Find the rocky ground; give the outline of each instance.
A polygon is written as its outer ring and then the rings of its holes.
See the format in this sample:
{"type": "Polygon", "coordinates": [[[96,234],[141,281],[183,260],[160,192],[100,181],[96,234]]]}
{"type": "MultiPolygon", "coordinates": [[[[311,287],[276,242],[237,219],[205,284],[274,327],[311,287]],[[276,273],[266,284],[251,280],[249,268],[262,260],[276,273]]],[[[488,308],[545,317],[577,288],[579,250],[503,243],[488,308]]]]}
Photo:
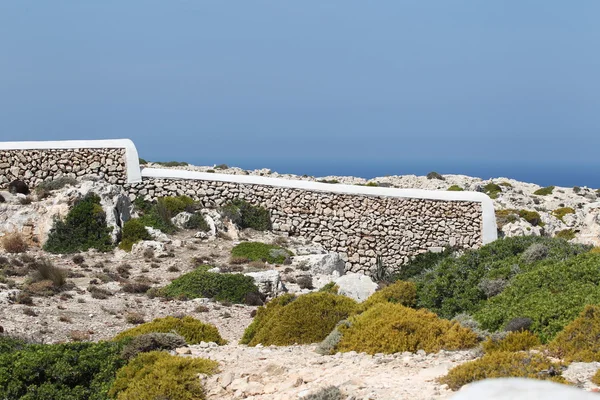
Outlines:
{"type": "MultiPolygon", "coordinates": [[[[93,182],[85,182],[74,188],[65,188],[44,199],[35,199],[30,203],[2,192],[8,202],[0,205],[0,233],[19,231],[29,239],[30,249],[24,254],[8,254],[0,249],[0,261],[18,270],[33,259],[48,258],[56,266],[69,270],[69,289],[52,296],[32,296],[32,304],[21,304],[15,300],[27,276],[8,276],[0,284],[0,325],[7,333],[25,336],[37,341],[49,343],[77,340],[106,340],[138,323],[169,315],[190,315],[215,325],[229,344],[219,347],[204,343],[177,350],[183,356],[207,357],[219,361],[220,373],[205,380],[210,399],[296,399],[329,385],[337,386],[352,399],[439,399],[452,397],[452,392],[434,380],[454,366],[475,358],[477,351],[381,355],[372,355],[351,353],[323,356],[314,352],[314,346],[260,347],[253,348],[237,344],[245,328],[252,321],[251,313],[257,307],[213,302],[208,299],[169,300],[126,291],[127,283],[143,281],[154,287],[161,287],[200,264],[211,264],[224,270],[230,267],[230,249],[239,242],[249,240],[283,245],[295,253],[286,265],[246,265],[243,272],[258,274],[258,278],[271,282],[271,296],[283,291],[303,293],[311,290],[298,284],[301,277],[310,276],[315,288],[343,278],[338,256],[302,239],[280,238],[268,233],[236,230],[214,215],[215,230],[202,235],[184,229],[172,237],[156,233],[153,241],[140,244],[130,253],[117,249],[109,253],[88,252],[81,254],[83,260],[76,260],[72,256],[51,255],[38,248],[43,243],[55,214],[65,215],[71,202],[91,190],[99,193],[107,210],[113,208],[123,194],[114,186],[93,182]],[[108,293],[106,298],[93,297],[89,287],[100,287],[108,293]]],[[[504,191],[494,200],[498,208],[538,209],[549,230],[572,226],[579,231],[576,240],[592,242],[599,239],[596,191],[584,188],[576,194],[573,188],[556,188],[551,196],[536,196],[532,194],[539,186],[499,178],[493,182],[509,182],[512,187],[502,186],[504,191]],[[550,214],[552,209],[571,205],[577,212],[560,221],[550,214]]],[[[454,184],[475,191],[487,182],[468,177],[446,176],[446,181],[407,177],[387,177],[389,183],[399,187],[418,187],[443,190],[454,184]]],[[[575,363],[563,375],[573,383],[588,390],[598,390],[589,380],[600,364],[575,363]]],[[[507,234],[542,234],[539,230],[520,219],[508,230],[507,234]]],[[[329,177],[347,183],[364,183],[355,178],[329,177]]],[[[361,289],[375,290],[376,285],[370,282],[371,286],[359,285],[361,289]]],[[[116,216],[109,216],[109,224],[115,224],[116,216]]],[[[349,293],[359,297],[365,293],[349,293]]]]}

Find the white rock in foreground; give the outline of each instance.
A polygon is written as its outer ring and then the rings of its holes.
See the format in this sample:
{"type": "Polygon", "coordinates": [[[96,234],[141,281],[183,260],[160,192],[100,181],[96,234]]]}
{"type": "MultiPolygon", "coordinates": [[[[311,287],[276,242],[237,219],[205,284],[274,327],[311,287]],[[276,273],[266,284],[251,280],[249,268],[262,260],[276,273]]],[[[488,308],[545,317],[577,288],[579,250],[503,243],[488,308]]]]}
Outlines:
{"type": "Polygon", "coordinates": [[[343,276],[334,281],[339,288],[338,293],[354,299],[359,302],[361,302],[365,300],[377,290],[378,286],[370,277],[362,274],[351,273],[343,276]]]}
{"type": "Polygon", "coordinates": [[[562,400],[566,399],[573,400],[588,400],[598,399],[598,395],[561,384],[547,381],[519,378],[502,378],[485,380],[465,386],[461,391],[451,398],[453,400],[480,400],[484,399],[489,400],[562,400]]]}
{"type": "Polygon", "coordinates": [[[270,270],[266,271],[245,273],[244,275],[254,278],[256,286],[257,286],[260,292],[270,298],[276,297],[279,293],[284,291],[283,285],[282,285],[279,272],[275,270],[270,270]]]}

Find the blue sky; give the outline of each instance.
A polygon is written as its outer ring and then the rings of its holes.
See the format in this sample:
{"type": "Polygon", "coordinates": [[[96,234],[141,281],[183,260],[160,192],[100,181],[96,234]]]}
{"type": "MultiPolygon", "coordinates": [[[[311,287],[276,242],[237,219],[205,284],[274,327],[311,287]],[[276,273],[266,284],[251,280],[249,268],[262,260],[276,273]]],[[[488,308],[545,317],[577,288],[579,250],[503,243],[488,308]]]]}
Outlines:
{"type": "Polygon", "coordinates": [[[377,165],[390,174],[413,172],[415,168],[476,174],[476,166],[497,166],[498,171],[532,167],[599,168],[598,151],[600,144],[600,3],[596,0],[561,1],[543,0],[482,1],[478,0],[278,1],[181,1],[123,0],[39,2],[28,0],[0,2],[0,139],[5,140],[43,140],[129,137],[135,141],[143,158],[274,168],[329,172],[371,170],[377,165]]]}

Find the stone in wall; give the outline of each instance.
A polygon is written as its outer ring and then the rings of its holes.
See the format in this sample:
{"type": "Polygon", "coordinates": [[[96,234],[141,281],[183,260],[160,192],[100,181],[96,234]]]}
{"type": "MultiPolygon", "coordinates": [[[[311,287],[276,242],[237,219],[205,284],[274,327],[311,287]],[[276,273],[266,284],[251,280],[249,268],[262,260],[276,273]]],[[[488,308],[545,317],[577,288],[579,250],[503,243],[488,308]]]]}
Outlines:
{"type": "Polygon", "coordinates": [[[140,196],[151,200],[165,196],[187,195],[201,202],[204,207],[218,207],[235,198],[241,198],[270,210],[274,231],[286,235],[304,237],[321,244],[328,250],[339,252],[345,262],[346,271],[368,273],[374,271],[377,256],[381,256],[386,267],[397,268],[414,256],[436,247],[453,246],[466,249],[479,247],[482,243],[482,210],[479,202],[449,201],[343,194],[257,185],[207,181],[160,179],[145,179],[141,183],[126,185],[132,197],[140,196]]]}
{"type": "Polygon", "coordinates": [[[77,178],[88,175],[94,175],[110,183],[122,185],[127,182],[127,171],[125,159],[125,149],[111,149],[107,148],[97,149],[54,149],[32,150],[0,150],[0,188],[5,188],[12,180],[19,179],[24,180],[31,188],[45,180],[54,179],[61,176],[66,176],[77,178]]]}

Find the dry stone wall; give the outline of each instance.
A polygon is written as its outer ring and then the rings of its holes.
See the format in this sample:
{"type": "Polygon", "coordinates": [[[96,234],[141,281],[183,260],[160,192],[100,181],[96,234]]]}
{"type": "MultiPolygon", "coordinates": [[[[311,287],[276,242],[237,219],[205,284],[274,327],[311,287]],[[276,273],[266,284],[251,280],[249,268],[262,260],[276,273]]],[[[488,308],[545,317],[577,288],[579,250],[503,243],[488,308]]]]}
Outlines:
{"type": "Polygon", "coordinates": [[[407,262],[409,258],[417,254],[449,245],[464,248],[474,248],[482,245],[482,203],[467,201],[452,201],[345,194],[261,185],[213,181],[158,179],[143,178],[143,182],[127,185],[132,196],[142,196],[147,199],[154,199],[165,196],[187,195],[199,201],[206,207],[218,207],[235,198],[242,198],[256,205],[261,205],[270,211],[274,230],[287,235],[304,237],[321,244],[327,249],[341,253],[346,263],[346,271],[369,273],[374,272],[377,256],[381,256],[385,265],[393,268],[407,262]]]}
{"type": "Polygon", "coordinates": [[[127,169],[124,148],[76,148],[72,149],[49,149],[27,150],[0,150],[0,187],[6,187],[12,180],[21,179],[32,187],[47,179],[53,179],[59,176],[81,177],[85,175],[94,175],[114,184],[125,184],[127,180],[127,169]]]}

